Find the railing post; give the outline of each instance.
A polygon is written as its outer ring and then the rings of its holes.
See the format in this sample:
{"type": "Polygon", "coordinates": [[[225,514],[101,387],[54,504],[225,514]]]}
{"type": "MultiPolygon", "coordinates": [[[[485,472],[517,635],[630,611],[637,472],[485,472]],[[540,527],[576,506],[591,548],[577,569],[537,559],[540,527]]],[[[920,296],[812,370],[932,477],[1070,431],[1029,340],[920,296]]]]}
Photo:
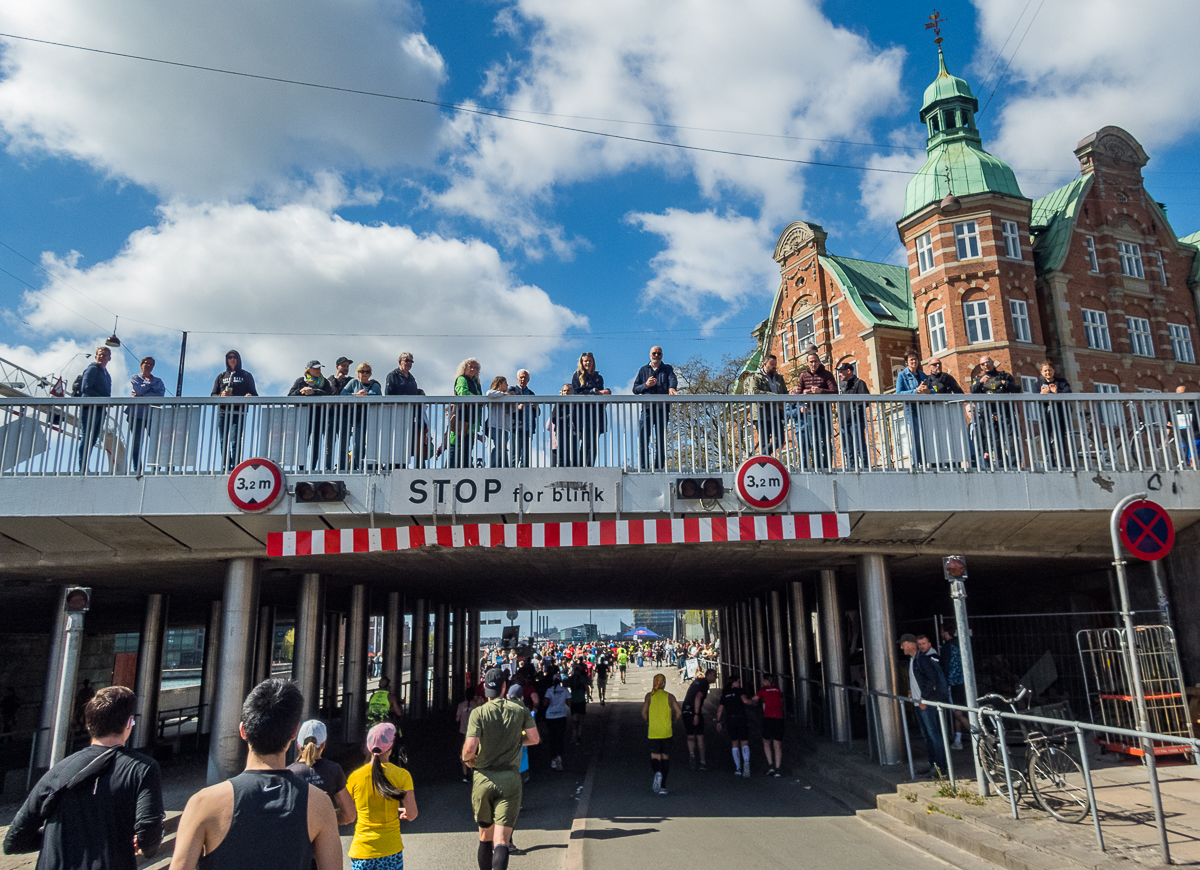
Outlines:
{"type": "Polygon", "coordinates": [[[1076,722],[1074,729],[1080,754],[1081,764],[1085,778],[1085,782],[1089,805],[1098,846],[1102,852],[1106,850],[1098,814],[1091,773],[1090,763],[1087,753],[1087,747],[1082,728],[1076,722]]]}

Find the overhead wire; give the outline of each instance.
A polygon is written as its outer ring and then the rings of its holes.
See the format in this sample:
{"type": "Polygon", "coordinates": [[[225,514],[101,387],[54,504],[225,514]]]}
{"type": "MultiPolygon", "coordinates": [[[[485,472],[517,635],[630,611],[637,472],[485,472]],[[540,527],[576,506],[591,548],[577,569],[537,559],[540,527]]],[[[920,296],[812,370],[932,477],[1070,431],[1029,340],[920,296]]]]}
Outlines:
{"type": "Polygon", "coordinates": [[[990,104],[996,93],[999,89],[1005,78],[1013,60],[1018,52],[1045,2],[1045,0],[1041,0],[1038,6],[1025,29],[1022,36],[1005,66],[982,109],[976,115],[977,120],[982,116],[990,104]]]}

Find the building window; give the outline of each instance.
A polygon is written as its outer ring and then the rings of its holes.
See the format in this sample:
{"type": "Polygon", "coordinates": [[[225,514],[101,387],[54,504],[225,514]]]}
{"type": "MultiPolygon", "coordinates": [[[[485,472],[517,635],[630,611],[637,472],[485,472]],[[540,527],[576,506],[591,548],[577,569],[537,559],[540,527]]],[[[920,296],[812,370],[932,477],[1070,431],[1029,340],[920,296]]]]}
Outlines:
{"type": "Polygon", "coordinates": [[[1124,242],[1118,242],[1118,249],[1123,275],[1140,279],[1144,279],[1144,275],[1141,252],[1138,244],[1124,242]]]}
{"type": "Polygon", "coordinates": [[[782,328],[781,341],[781,354],[783,363],[787,363],[789,359],[789,326],[785,323],[782,328]]]}
{"type": "Polygon", "coordinates": [[[841,337],[841,329],[839,313],[839,307],[838,303],[833,303],[830,307],[830,314],[832,335],[835,337],[841,337]]]}
{"type": "Polygon", "coordinates": [[[1086,248],[1089,267],[1089,271],[1093,273],[1099,273],[1099,267],[1094,237],[1087,236],[1086,239],[1086,248]]]}
{"type": "Polygon", "coordinates": [[[806,346],[811,344],[816,345],[815,320],[815,315],[809,315],[795,321],[796,351],[797,355],[802,355],[806,346]]]}
{"type": "Polygon", "coordinates": [[[970,302],[964,303],[964,313],[967,330],[968,344],[992,341],[990,323],[988,302],[984,299],[970,302]]]}
{"type": "Polygon", "coordinates": [[[1161,283],[1165,286],[1167,283],[1167,276],[1165,270],[1165,264],[1161,252],[1155,252],[1156,261],[1161,283]]]}
{"type": "Polygon", "coordinates": [[[1097,393],[1111,393],[1113,394],[1121,392],[1118,384],[1094,383],[1094,391],[1097,393]]]}
{"type": "Polygon", "coordinates": [[[1040,390],[1038,377],[1026,375],[1020,375],[1021,392],[1037,394],[1040,390]]]}
{"type": "Polygon", "coordinates": [[[1136,317],[1126,317],[1126,323],[1131,343],[1132,351],[1136,356],[1153,357],[1154,353],[1150,325],[1148,319],[1136,317]]]}
{"type": "Polygon", "coordinates": [[[1017,223],[1010,221],[1002,221],[1001,223],[1005,252],[1005,256],[1009,258],[1018,260],[1022,259],[1022,254],[1018,227],[1017,223]]]}
{"type": "Polygon", "coordinates": [[[1010,311],[1015,339],[1020,342],[1032,342],[1031,332],[1027,304],[1024,300],[1009,300],[1010,311]]]}
{"type": "Polygon", "coordinates": [[[1180,362],[1191,363],[1195,362],[1194,350],[1190,336],[1190,327],[1184,324],[1168,324],[1169,335],[1175,360],[1180,362]]]}
{"type": "Polygon", "coordinates": [[[1088,348],[1109,351],[1111,346],[1106,312],[1092,309],[1082,309],[1083,318],[1088,348]]]}
{"type": "Polygon", "coordinates": [[[945,310],[940,309],[928,315],[927,320],[928,324],[931,353],[936,354],[945,350],[947,346],[947,340],[944,316],[945,310]]]}
{"type": "Polygon", "coordinates": [[[954,224],[957,255],[958,261],[980,257],[980,251],[977,221],[967,221],[954,224]]]}
{"type": "Polygon", "coordinates": [[[917,254],[919,274],[925,274],[934,268],[934,257],[931,233],[928,232],[918,237],[915,245],[917,254]]]}

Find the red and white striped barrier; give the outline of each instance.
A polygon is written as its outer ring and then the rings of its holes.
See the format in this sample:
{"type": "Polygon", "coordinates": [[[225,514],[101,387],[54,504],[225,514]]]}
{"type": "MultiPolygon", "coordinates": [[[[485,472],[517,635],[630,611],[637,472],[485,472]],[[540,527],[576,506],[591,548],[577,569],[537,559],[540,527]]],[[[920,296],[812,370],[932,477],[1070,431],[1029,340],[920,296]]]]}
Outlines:
{"type": "Polygon", "coordinates": [[[682,543],[710,543],[744,541],[827,539],[847,537],[850,531],[849,514],[841,513],[787,515],[754,515],[638,520],[606,520],[589,522],[474,524],[343,529],[268,533],[267,556],[277,557],[399,551],[427,546],[535,548],[682,543]]]}

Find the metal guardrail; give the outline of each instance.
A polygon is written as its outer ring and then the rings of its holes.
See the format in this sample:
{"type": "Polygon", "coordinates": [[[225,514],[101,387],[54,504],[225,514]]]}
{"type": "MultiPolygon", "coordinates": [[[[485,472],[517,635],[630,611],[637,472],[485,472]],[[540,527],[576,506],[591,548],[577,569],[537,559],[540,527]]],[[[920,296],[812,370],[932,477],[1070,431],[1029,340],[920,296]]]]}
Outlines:
{"type": "Polygon", "coordinates": [[[893,396],[655,396],[651,397],[573,396],[435,398],[403,397],[76,399],[0,398],[0,474],[22,476],[224,475],[243,458],[266,457],[294,470],[365,474],[406,467],[610,467],[632,472],[733,473],[748,456],[773,452],[792,472],[1111,471],[1161,472],[1195,467],[1200,394],[1122,394],[963,396],[893,396]]]}

